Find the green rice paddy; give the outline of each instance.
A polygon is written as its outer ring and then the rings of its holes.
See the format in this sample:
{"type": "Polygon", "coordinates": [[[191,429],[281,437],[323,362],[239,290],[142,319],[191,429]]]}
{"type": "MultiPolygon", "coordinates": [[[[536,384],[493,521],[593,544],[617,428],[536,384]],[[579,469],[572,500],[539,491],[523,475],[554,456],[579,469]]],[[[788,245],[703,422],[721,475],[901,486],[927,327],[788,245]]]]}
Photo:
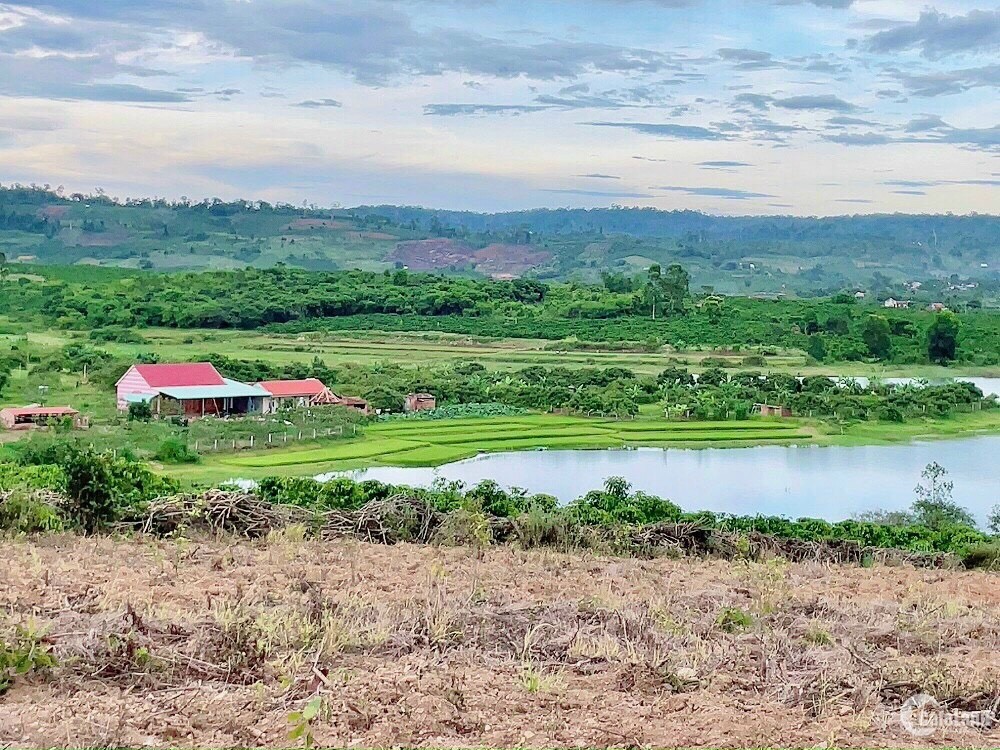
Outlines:
{"type": "Polygon", "coordinates": [[[201,466],[191,468],[199,474],[227,472],[231,475],[252,476],[271,474],[310,474],[362,466],[435,466],[488,452],[547,449],[595,449],[643,446],[701,447],[780,442],[807,442],[814,439],[815,433],[806,426],[791,422],[756,420],[746,423],[718,422],[689,423],[661,420],[629,420],[593,419],[538,414],[526,416],[451,420],[447,422],[425,421],[405,421],[380,423],[369,426],[362,437],[354,441],[333,443],[303,450],[274,450],[236,456],[207,457],[201,466]]]}

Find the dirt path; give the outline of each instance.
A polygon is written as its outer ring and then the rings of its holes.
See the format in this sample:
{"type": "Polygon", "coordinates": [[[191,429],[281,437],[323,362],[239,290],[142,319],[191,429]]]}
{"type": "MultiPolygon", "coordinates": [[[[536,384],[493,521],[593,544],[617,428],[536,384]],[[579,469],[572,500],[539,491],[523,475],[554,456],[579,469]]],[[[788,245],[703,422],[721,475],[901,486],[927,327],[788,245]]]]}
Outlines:
{"type": "Polygon", "coordinates": [[[50,673],[22,678],[0,700],[0,746],[293,746],[289,716],[319,694],[319,713],[304,729],[317,745],[523,746],[998,746],[1000,729],[952,728],[914,737],[899,724],[900,704],[921,690],[964,709],[990,708],[1000,692],[1000,589],[996,575],[883,567],[875,569],[690,560],[622,560],[497,548],[479,554],[469,549],[304,542],[286,534],[264,543],[86,539],[63,536],[0,543],[0,632],[9,636],[17,623],[45,636],[60,664],[50,673]]]}

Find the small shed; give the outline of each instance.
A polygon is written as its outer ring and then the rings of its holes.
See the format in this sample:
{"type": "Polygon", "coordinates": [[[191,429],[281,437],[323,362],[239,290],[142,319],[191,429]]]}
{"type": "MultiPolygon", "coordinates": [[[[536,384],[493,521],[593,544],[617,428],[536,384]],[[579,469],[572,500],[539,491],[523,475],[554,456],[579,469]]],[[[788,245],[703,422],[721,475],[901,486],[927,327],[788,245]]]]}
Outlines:
{"type": "Polygon", "coordinates": [[[404,410],[408,412],[412,412],[428,410],[432,410],[436,408],[436,397],[428,393],[409,393],[406,397],[404,405],[404,410]]]}
{"type": "Polygon", "coordinates": [[[265,399],[264,408],[265,413],[273,413],[281,409],[290,408],[325,405],[331,405],[337,403],[335,394],[321,381],[315,378],[308,378],[297,380],[281,380],[261,381],[255,384],[269,393],[269,397],[265,399]]]}
{"type": "Polygon", "coordinates": [[[760,415],[764,417],[791,417],[792,413],[791,409],[782,405],[773,405],[761,403],[762,404],[755,404],[754,408],[759,410],[760,415]]]}
{"type": "Polygon", "coordinates": [[[79,427],[81,423],[78,411],[67,406],[63,407],[55,406],[30,406],[19,408],[7,408],[0,410],[0,425],[9,430],[18,430],[29,429],[40,426],[44,426],[53,420],[72,419],[74,426],[79,427]]]}

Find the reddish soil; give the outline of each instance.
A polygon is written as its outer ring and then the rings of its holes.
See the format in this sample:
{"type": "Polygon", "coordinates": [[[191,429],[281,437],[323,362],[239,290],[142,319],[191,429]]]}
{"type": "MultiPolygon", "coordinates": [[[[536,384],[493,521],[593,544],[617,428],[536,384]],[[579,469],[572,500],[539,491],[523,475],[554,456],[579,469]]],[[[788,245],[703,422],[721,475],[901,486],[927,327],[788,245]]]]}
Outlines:
{"type": "Polygon", "coordinates": [[[478,250],[460,240],[438,238],[399,243],[387,260],[402,263],[412,270],[429,271],[458,267],[470,266],[480,273],[498,278],[515,278],[551,260],[551,253],[523,245],[493,244],[478,250]]]}
{"type": "Polygon", "coordinates": [[[291,221],[284,229],[284,231],[307,230],[321,229],[330,230],[340,230],[354,228],[350,222],[339,220],[334,220],[312,219],[301,218],[291,221]]]}
{"type": "Polygon", "coordinates": [[[49,205],[38,209],[37,214],[40,218],[46,218],[52,220],[58,220],[63,218],[69,210],[69,207],[64,205],[49,205]]]}
{"type": "Polygon", "coordinates": [[[51,672],[20,677],[0,700],[0,746],[176,747],[291,746],[289,716],[319,696],[321,709],[307,730],[316,746],[628,746],[997,747],[1000,729],[947,728],[919,738],[904,731],[899,720],[900,703],[920,690],[968,709],[990,708],[1000,691],[1000,588],[995,574],[888,567],[870,569],[804,564],[622,559],[535,551],[304,541],[291,529],[264,542],[83,539],[66,535],[0,542],[0,641],[22,624],[43,635],[59,663],[51,672]]]}

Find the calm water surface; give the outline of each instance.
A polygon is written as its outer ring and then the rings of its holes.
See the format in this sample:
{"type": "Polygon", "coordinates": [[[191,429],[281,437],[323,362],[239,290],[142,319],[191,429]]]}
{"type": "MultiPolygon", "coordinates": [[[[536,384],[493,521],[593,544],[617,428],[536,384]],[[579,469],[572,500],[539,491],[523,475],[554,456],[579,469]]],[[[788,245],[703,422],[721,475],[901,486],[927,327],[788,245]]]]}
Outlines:
{"type": "Polygon", "coordinates": [[[1000,436],[979,437],[887,446],[828,447],[765,446],[749,448],[705,449],[559,450],[490,454],[436,468],[377,467],[342,474],[357,480],[371,479],[413,486],[427,486],[439,477],[472,485],[489,478],[506,487],[517,486],[534,493],[549,493],[566,503],[597,487],[609,476],[624,476],[635,489],[672,499],[686,509],[746,514],[767,514],[840,520],[871,509],[902,509],[911,505],[922,468],[934,460],[946,468],[954,485],[954,499],[984,521],[991,507],[1000,501],[1000,436]]]}

